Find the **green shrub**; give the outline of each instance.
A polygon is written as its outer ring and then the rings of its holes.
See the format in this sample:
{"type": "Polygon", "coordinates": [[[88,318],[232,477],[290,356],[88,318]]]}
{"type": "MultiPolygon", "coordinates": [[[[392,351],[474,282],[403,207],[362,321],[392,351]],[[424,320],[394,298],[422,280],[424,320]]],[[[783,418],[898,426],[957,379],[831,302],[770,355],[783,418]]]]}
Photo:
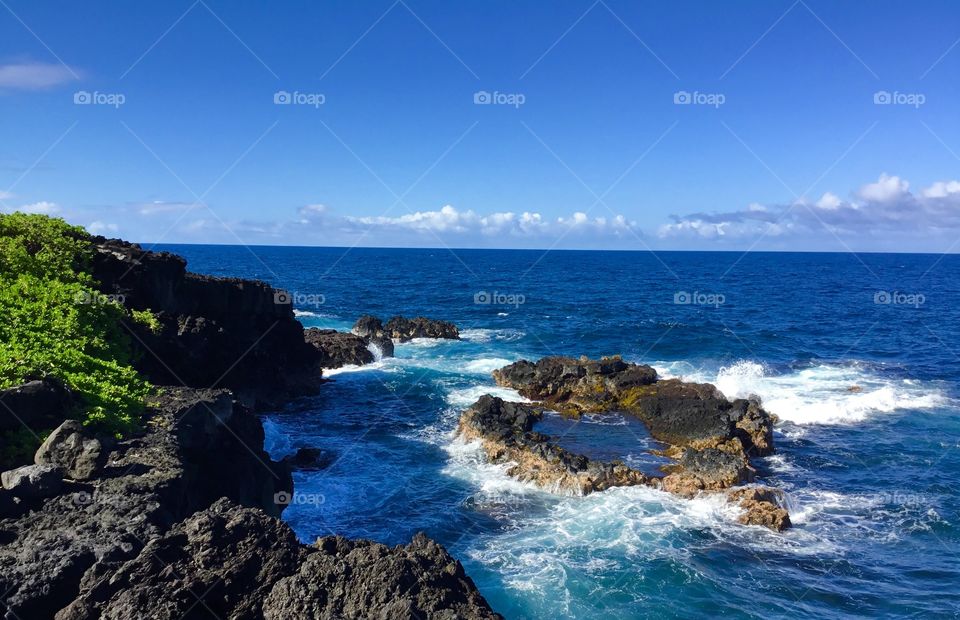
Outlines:
{"type": "Polygon", "coordinates": [[[131,366],[132,350],[130,339],[122,322],[128,314],[122,306],[97,292],[89,269],[92,247],[85,232],[59,219],[15,213],[11,215],[0,215],[0,389],[48,375],[56,375],[80,396],[81,406],[77,413],[83,422],[116,435],[128,432],[137,426],[144,399],[151,388],[131,366]]]}
{"type": "Polygon", "coordinates": [[[156,334],[160,333],[162,327],[159,319],[151,310],[147,309],[145,310],[131,310],[130,314],[133,321],[147,328],[151,333],[156,334]]]}

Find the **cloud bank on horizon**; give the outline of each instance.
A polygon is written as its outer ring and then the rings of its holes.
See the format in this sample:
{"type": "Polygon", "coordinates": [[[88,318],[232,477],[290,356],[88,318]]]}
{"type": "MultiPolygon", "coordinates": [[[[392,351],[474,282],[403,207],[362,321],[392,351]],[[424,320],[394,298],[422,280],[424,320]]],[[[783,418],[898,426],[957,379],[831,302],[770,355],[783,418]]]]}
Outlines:
{"type": "Polygon", "coordinates": [[[552,218],[537,212],[495,211],[483,214],[446,205],[438,209],[400,212],[391,209],[379,216],[347,216],[320,202],[290,209],[290,217],[264,220],[225,219],[214,209],[201,203],[157,201],[96,209],[92,220],[88,212],[62,208],[49,200],[11,207],[12,193],[0,193],[3,212],[18,211],[60,216],[85,226],[92,234],[121,235],[145,243],[215,243],[265,245],[310,245],[390,247],[434,247],[658,249],[747,249],[802,250],[823,249],[823,239],[834,239],[836,251],[868,251],[877,247],[893,251],[950,251],[960,237],[960,180],[941,180],[913,192],[907,179],[883,172],[876,181],[864,184],[844,198],[828,191],[814,201],[802,197],[789,204],[751,204],[740,210],[700,212],[671,216],[671,220],[654,229],[645,229],[622,214],[577,212],[552,218]]]}

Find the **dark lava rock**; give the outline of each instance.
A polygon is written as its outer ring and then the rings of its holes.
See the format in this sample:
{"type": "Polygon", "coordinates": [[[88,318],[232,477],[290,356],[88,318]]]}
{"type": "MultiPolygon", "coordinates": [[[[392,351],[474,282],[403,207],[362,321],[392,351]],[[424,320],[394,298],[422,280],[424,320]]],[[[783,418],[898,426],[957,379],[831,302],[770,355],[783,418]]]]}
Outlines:
{"type": "Polygon", "coordinates": [[[24,466],[13,470],[3,472],[0,476],[3,488],[8,491],[14,496],[25,499],[40,499],[56,495],[61,489],[63,478],[63,472],[59,468],[49,465],[35,465],[24,466]]]}
{"type": "Polygon", "coordinates": [[[302,325],[295,318],[288,296],[260,281],[204,276],[187,272],[185,259],[169,253],[144,251],[139,245],[94,236],[93,276],[101,283],[102,292],[118,296],[127,308],[152,311],[161,325],[158,333],[136,323],[126,324],[140,353],[135,365],[151,382],[161,385],[213,386],[231,388],[246,402],[275,403],[289,396],[316,390],[320,382],[317,350],[304,341],[302,325]]]}
{"type": "Polygon", "coordinates": [[[94,584],[57,616],[58,620],[147,618],[177,620],[184,617],[225,618],[260,618],[263,599],[278,580],[295,572],[308,553],[287,525],[259,511],[240,507],[224,499],[172,527],[168,532],[149,541],[136,556],[120,564],[106,577],[94,584]]]}
{"type": "Polygon", "coordinates": [[[424,317],[416,317],[409,319],[399,316],[388,319],[383,331],[390,337],[401,342],[405,342],[417,338],[460,339],[458,328],[451,322],[431,319],[424,317]]]}
{"type": "Polygon", "coordinates": [[[284,620],[288,618],[334,618],[427,619],[464,620],[501,618],[487,604],[461,566],[442,546],[421,534],[417,534],[410,544],[391,548],[371,541],[353,541],[338,536],[319,539],[306,560],[295,574],[280,580],[263,601],[263,617],[269,620],[284,620]]]}
{"type": "Polygon", "coordinates": [[[320,470],[325,469],[331,465],[335,460],[334,455],[330,452],[320,448],[299,448],[295,454],[283,458],[281,462],[296,470],[320,470]]]}
{"type": "Polygon", "coordinates": [[[276,515],[284,508],[273,500],[276,492],[292,493],[292,479],[287,467],[272,462],[262,449],[263,433],[259,419],[224,390],[192,390],[183,388],[165,391],[150,408],[147,434],[116,443],[106,467],[87,483],[65,488],[64,493],[50,498],[23,515],[0,521],[4,537],[0,542],[0,588],[6,608],[18,618],[50,618],[81,593],[116,570],[120,563],[136,555],[149,540],[157,537],[191,513],[207,507],[222,496],[276,515]]]}
{"type": "Polygon", "coordinates": [[[462,414],[459,424],[459,434],[467,441],[480,439],[489,458],[494,462],[510,462],[515,463],[507,473],[521,480],[533,482],[543,487],[581,495],[618,486],[628,486],[651,483],[651,479],[641,472],[628,467],[619,461],[607,462],[592,460],[585,455],[573,453],[558,445],[548,436],[533,430],[536,422],[542,419],[542,409],[521,403],[508,402],[496,397],[484,395],[462,414]]]}
{"type": "Polygon", "coordinates": [[[361,337],[378,348],[381,352],[382,357],[393,357],[395,351],[393,342],[391,338],[386,332],[382,322],[377,318],[370,315],[364,315],[359,318],[352,329],[352,333],[361,337]]]}
{"type": "Polygon", "coordinates": [[[497,618],[462,568],[442,547],[419,534],[410,545],[391,548],[368,541],[351,541],[337,537],[320,539],[314,547],[302,546],[287,525],[256,510],[239,507],[224,499],[186,519],[162,536],[150,541],[136,557],[122,564],[109,578],[101,580],[57,616],[58,620],[150,618],[166,620],[194,617],[251,619],[326,618],[497,618]]]}
{"type": "Polygon", "coordinates": [[[88,480],[105,465],[108,453],[101,440],[91,435],[79,421],[69,420],[64,422],[51,433],[36,452],[35,461],[37,465],[52,465],[63,469],[66,476],[75,480],[88,480]]]}
{"type": "Polygon", "coordinates": [[[317,349],[320,354],[319,363],[323,368],[337,368],[347,365],[363,365],[375,361],[374,355],[367,347],[367,340],[354,334],[328,329],[309,328],[304,331],[306,341],[317,349]]]}
{"type": "Polygon", "coordinates": [[[747,454],[759,456],[773,452],[772,417],[761,408],[757,400],[738,399],[731,401],[712,385],[681,382],[677,379],[658,380],[652,367],[625,362],[617,356],[592,360],[587,358],[547,357],[535,363],[523,360],[495,371],[493,375],[499,385],[516,389],[524,396],[544,403],[567,413],[625,411],[637,416],[645,423],[654,438],[674,445],[683,446],[699,442],[720,442],[739,437],[747,454]]]}

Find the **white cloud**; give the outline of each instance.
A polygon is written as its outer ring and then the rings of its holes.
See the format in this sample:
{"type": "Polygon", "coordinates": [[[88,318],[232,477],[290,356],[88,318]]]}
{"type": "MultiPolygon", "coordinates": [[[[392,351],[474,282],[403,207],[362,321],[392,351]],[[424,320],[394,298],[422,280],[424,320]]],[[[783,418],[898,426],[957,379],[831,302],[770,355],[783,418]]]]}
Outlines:
{"type": "Polygon", "coordinates": [[[139,214],[145,216],[150,216],[171,213],[176,213],[185,211],[197,205],[193,203],[158,201],[144,203],[140,203],[133,205],[139,214]]]}
{"type": "Polygon", "coordinates": [[[0,200],[8,200],[12,198],[13,198],[14,194],[11,193],[6,191],[0,191],[0,200]]]}
{"type": "Polygon", "coordinates": [[[66,83],[77,79],[76,73],[66,66],[58,63],[25,62],[0,65],[0,89],[37,90],[42,90],[66,83]]]}
{"type": "Polygon", "coordinates": [[[88,232],[94,235],[105,235],[106,233],[115,234],[119,231],[119,227],[115,224],[111,223],[107,223],[100,221],[95,221],[85,227],[88,232]]]}
{"type": "Polygon", "coordinates": [[[763,237],[822,236],[824,232],[855,237],[875,235],[893,238],[907,234],[926,234],[932,231],[960,230],[960,181],[939,181],[915,194],[909,191],[909,182],[899,177],[882,174],[876,182],[863,185],[852,194],[853,199],[845,200],[829,191],[813,204],[801,200],[790,205],[773,205],[760,208],[754,204],[740,211],[689,214],[673,217],[673,222],[659,227],[659,238],[718,239],[739,240],[763,237]]]}
{"type": "Polygon", "coordinates": [[[58,205],[52,202],[45,201],[41,201],[35,203],[24,205],[17,208],[16,210],[24,213],[33,214],[39,214],[52,215],[57,213],[61,210],[58,205]]]}
{"type": "Polygon", "coordinates": [[[861,187],[857,195],[864,200],[876,202],[888,202],[900,198],[908,193],[909,183],[896,176],[889,176],[884,172],[876,183],[867,184],[861,187]]]}
{"type": "Polygon", "coordinates": [[[922,189],[922,195],[927,198],[944,198],[953,194],[960,193],[960,181],[951,181],[947,182],[939,181],[934,183],[928,188],[922,189]]]}
{"type": "Polygon", "coordinates": [[[458,236],[481,235],[487,236],[506,235],[517,237],[549,237],[578,232],[620,236],[625,233],[629,234],[633,226],[621,214],[609,220],[604,217],[589,218],[586,213],[578,212],[569,217],[559,217],[554,220],[548,220],[539,213],[523,212],[519,216],[513,212],[496,212],[483,216],[471,210],[461,211],[448,204],[438,211],[419,211],[392,217],[388,216],[344,217],[343,221],[361,229],[368,228],[383,230],[402,230],[439,235],[454,235],[458,236]]]}

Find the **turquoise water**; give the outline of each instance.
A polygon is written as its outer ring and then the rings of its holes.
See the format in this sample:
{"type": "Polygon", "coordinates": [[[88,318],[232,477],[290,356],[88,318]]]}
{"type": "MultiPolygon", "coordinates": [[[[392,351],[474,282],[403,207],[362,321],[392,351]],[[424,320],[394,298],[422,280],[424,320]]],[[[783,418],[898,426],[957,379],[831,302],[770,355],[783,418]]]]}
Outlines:
{"type": "MultiPolygon", "coordinates": [[[[418,341],[398,346],[396,358],[332,373],[321,394],[265,415],[269,449],[276,458],[304,446],[325,448],[337,459],[328,470],[295,473],[296,492],[310,498],[289,507],[283,516],[305,541],[334,533],[400,544],[421,530],[449,547],[496,610],[511,618],[795,617],[832,618],[875,616],[957,617],[960,613],[960,492],[960,410],[956,399],[960,365],[960,258],[916,255],[669,253],[403,250],[255,247],[167,246],[188,258],[193,271],[263,279],[292,292],[303,325],[347,329],[361,313],[423,315],[455,321],[462,329],[463,341],[418,341]],[[786,490],[795,527],[781,534],[736,524],[737,511],[716,498],[684,500],[646,488],[616,489],[582,498],[556,496],[507,478],[502,467],[486,464],[477,448],[453,438],[460,411],[485,392],[517,398],[494,384],[489,371],[519,359],[555,354],[615,354],[656,366],[660,374],[716,383],[727,396],[757,394],[781,421],[776,430],[777,454],[759,461],[762,481],[786,490]]],[[[574,423],[550,417],[543,426],[567,445],[597,456],[617,456],[643,468],[656,468],[657,460],[645,452],[656,445],[632,419],[602,417],[574,423]]]]}

